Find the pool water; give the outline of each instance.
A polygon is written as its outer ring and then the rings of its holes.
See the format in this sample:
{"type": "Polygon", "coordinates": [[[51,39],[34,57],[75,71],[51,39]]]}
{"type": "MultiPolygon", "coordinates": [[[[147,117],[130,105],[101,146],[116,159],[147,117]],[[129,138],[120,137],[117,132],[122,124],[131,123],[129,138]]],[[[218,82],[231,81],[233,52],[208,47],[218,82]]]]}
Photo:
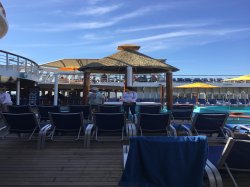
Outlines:
{"type": "MultiPolygon", "coordinates": [[[[244,114],[242,115],[249,115],[250,117],[250,106],[206,106],[202,107],[196,107],[195,106],[194,113],[205,112],[203,113],[216,112],[229,112],[227,113],[236,112],[240,112],[244,114]]],[[[250,119],[240,118],[239,119],[235,118],[229,118],[227,122],[227,123],[234,124],[250,124],[250,119]]]]}
{"type": "Polygon", "coordinates": [[[230,112],[228,113],[235,112],[240,112],[245,114],[243,115],[250,115],[250,107],[248,106],[206,106],[204,107],[197,107],[195,108],[195,112],[230,112]]]}

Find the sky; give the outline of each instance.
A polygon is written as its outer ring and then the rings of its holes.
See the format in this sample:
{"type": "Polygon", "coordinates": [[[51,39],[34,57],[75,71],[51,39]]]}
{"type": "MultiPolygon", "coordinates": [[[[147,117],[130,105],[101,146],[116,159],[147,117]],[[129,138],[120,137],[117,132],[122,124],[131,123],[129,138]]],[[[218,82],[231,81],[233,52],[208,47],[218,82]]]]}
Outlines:
{"type": "Polygon", "coordinates": [[[65,58],[102,58],[117,52],[117,46],[124,44],[135,44],[141,46],[140,52],[157,59],[167,59],[167,63],[180,69],[180,71],[174,73],[174,75],[237,75],[250,74],[250,0],[43,0],[39,1],[35,0],[1,0],[6,11],[9,28],[7,35],[0,40],[0,49],[14,53],[31,59],[40,64],[65,58]]]}

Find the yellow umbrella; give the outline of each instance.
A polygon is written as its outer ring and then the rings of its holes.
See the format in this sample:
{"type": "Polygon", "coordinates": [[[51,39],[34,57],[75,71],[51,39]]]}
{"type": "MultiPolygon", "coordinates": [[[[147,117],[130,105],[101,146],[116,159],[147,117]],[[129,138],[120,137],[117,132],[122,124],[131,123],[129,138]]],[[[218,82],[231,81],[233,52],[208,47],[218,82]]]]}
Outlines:
{"type": "MultiPolygon", "coordinates": [[[[210,85],[212,84],[207,84],[199,82],[195,82],[195,83],[188,84],[177,86],[175,87],[178,88],[188,88],[186,89],[191,88],[191,89],[194,88],[198,88],[196,89],[203,88],[218,88],[218,86],[210,85]]],[[[198,97],[196,97],[196,104],[198,101],[198,97]]],[[[199,90],[198,91],[199,93],[199,90]]]]}
{"type": "Polygon", "coordinates": [[[175,87],[178,88],[216,88],[219,86],[216,86],[208,84],[197,82],[189,84],[188,84],[177,86],[175,87]]]}
{"type": "Polygon", "coordinates": [[[223,80],[224,82],[231,81],[249,81],[250,79],[250,75],[246,75],[242,76],[234,78],[227,79],[223,80]]]}

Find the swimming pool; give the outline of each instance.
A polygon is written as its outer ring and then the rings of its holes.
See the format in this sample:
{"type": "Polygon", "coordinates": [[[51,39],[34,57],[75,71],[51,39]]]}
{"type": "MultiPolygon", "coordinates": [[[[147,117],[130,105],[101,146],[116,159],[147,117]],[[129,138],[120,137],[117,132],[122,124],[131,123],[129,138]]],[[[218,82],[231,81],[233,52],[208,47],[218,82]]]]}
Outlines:
{"type": "MultiPolygon", "coordinates": [[[[227,113],[238,112],[243,113],[245,115],[249,115],[250,117],[250,106],[203,106],[201,107],[197,107],[194,109],[194,113],[205,112],[205,113],[214,112],[229,112],[227,113]]],[[[237,119],[233,118],[229,118],[227,122],[227,123],[238,124],[250,124],[250,119],[246,119],[240,118],[237,119]]]]}
{"type": "Polygon", "coordinates": [[[195,108],[195,112],[230,112],[228,113],[235,112],[240,112],[245,114],[243,115],[250,115],[250,106],[206,106],[202,107],[197,107],[195,108]]]}

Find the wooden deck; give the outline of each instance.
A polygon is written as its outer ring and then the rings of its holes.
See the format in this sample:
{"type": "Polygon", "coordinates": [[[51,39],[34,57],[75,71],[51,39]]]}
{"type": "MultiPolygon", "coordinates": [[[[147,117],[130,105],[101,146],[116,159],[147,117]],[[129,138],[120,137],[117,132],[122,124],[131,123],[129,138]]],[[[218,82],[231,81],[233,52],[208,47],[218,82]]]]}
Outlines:
{"type": "MultiPolygon", "coordinates": [[[[48,142],[45,149],[41,150],[36,150],[36,141],[20,141],[12,138],[8,139],[0,140],[0,187],[9,185],[16,186],[22,185],[25,186],[49,186],[53,185],[58,186],[62,186],[66,185],[71,186],[82,186],[87,187],[102,186],[106,186],[110,187],[114,186],[118,186],[118,182],[121,176],[123,167],[122,162],[122,142],[93,142],[90,149],[83,149],[83,141],[73,142],[48,142]]],[[[250,187],[250,182],[249,173],[236,173],[235,175],[240,187],[250,187]]],[[[233,186],[227,174],[222,172],[224,187],[231,187],[233,186]]]]}

